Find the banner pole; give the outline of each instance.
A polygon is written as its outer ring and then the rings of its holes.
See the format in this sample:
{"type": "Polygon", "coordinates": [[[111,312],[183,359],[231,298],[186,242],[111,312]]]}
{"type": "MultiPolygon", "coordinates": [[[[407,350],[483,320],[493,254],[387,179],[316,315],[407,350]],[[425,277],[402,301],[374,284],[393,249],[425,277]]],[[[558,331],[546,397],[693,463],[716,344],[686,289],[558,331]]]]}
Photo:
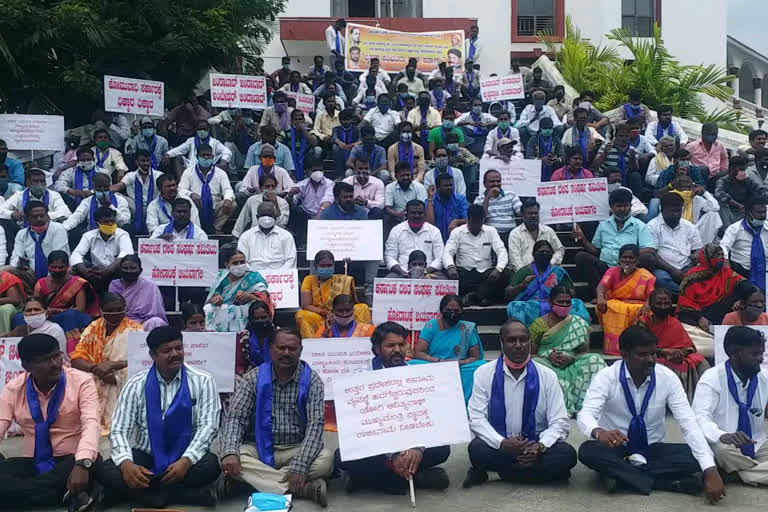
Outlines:
{"type": "Polygon", "coordinates": [[[414,485],[412,476],[407,480],[409,480],[410,500],[411,507],[414,508],[416,507],[415,496],[414,485]]]}

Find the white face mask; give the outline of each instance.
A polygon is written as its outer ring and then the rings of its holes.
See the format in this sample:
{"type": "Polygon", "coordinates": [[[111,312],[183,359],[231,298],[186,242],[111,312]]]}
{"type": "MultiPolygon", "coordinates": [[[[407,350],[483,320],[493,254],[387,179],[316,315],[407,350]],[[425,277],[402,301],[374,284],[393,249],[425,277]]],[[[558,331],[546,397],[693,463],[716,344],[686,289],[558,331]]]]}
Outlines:
{"type": "Polygon", "coordinates": [[[310,174],[310,179],[315,182],[319,183],[320,182],[324,179],[324,173],[325,172],[317,170],[319,171],[315,171],[310,174]]]}
{"type": "Polygon", "coordinates": [[[259,226],[265,229],[269,229],[275,226],[275,218],[270,216],[262,216],[258,218],[258,222],[259,226]]]}
{"type": "Polygon", "coordinates": [[[40,328],[44,324],[47,319],[47,315],[44,313],[33,315],[24,315],[24,319],[27,324],[30,328],[35,329],[40,328]]]}
{"type": "Polygon", "coordinates": [[[95,166],[95,162],[91,160],[87,161],[79,162],[79,166],[82,170],[87,171],[88,171],[92,170],[95,166]]]}
{"type": "Polygon", "coordinates": [[[241,277],[245,275],[250,269],[249,265],[246,263],[238,265],[231,265],[229,268],[230,273],[236,277],[241,277]]]}

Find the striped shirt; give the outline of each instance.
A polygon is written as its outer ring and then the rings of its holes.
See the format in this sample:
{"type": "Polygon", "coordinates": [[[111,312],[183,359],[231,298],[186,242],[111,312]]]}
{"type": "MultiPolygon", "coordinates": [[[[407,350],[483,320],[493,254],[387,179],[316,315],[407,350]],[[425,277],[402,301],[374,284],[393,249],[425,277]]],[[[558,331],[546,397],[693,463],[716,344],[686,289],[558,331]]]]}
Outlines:
{"type": "MultiPolygon", "coordinates": [[[[505,233],[509,232],[516,227],[515,215],[520,210],[522,203],[518,196],[512,192],[506,192],[502,190],[501,195],[497,198],[490,198],[488,204],[486,219],[485,224],[494,227],[500,233],[505,233]]],[[[487,191],[482,195],[480,195],[475,199],[474,204],[483,205],[487,191]]]]}
{"type": "MultiPolygon", "coordinates": [[[[287,471],[305,475],[323,447],[324,409],[324,395],[323,382],[316,372],[312,370],[307,402],[306,425],[302,425],[297,409],[299,377],[305,363],[300,361],[294,374],[288,382],[280,384],[273,369],[273,395],[272,430],[274,446],[291,445],[300,444],[299,451],[287,467],[287,471]]],[[[254,420],[256,405],[256,385],[259,368],[255,368],[243,375],[242,381],[236,383],[234,395],[229,410],[225,413],[220,440],[219,456],[239,455],[241,442],[254,442],[255,436],[254,420]]]]}
{"type": "MultiPolygon", "coordinates": [[[[121,392],[112,420],[112,430],[110,435],[112,460],[117,467],[126,460],[132,460],[132,447],[151,455],[151,447],[146,416],[145,383],[149,370],[144,370],[129,379],[121,392]],[[130,439],[136,440],[132,445],[130,439]]],[[[204,371],[185,365],[187,372],[187,380],[193,405],[192,412],[192,439],[182,457],[187,457],[193,465],[197,463],[207,452],[218,428],[221,408],[219,396],[213,377],[204,371]]],[[[181,371],[169,384],[158,373],[157,377],[161,396],[161,411],[163,416],[181,387],[181,371]]]]}

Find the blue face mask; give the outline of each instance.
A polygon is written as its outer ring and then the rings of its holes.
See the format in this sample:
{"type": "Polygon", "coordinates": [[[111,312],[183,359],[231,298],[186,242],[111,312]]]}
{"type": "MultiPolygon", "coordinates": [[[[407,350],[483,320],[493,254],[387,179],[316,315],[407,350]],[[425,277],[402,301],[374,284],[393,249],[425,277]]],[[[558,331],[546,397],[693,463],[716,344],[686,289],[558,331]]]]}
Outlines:
{"type": "Polygon", "coordinates": [[[378,107],[382,114],[386,114],[388,111],[390,107],[390,105],[386,104],[380,104],[378,107]]]}
{"type": "Polygon", "coordinates": [[[204,158],[198,157],[198,163],[200,167],[207,168],[211,167],[213,164],[213,159],[204,158]]]}
{"type": "Polygon", "coordinates": [[[459,144],[457,143],[448,143],[447,145],[447,149],[452,153],[457,153],[459,149],[459,144]]]}
{"type": "Polygon", "coordinates": [[[327,279],[331,278],[334,274],[334,268],[335,267],[332,266],[328,267],[316,267],[317,275],[318,277],[323,279],[327,279]]]}
{"type": "Polygon", "coordinates": [[[454,128],[454,122],[451,120],[443,120],[442,123],[443,128],[447,130],[450,130],[454,128]]]}
{"type": "Polygon", "coordinates": [[[143,130],[142,128],[142,133],[145,138],[149,138],[153,137],[155,133],[155,129],[153,128],[144,128],[143,130]]]}
{"type": "Polygon", "coordinates": [[[95,190],[94,195],[97,201],[103,201],[109,198],[109,192],[107,191],[96,191],[95,190]]]}
{"type": "Polygon", "coordinates": [[[376,100],[375,97],[376,96],[366,96],[366,101],[365,99],[366,104],[370,105],[374,104],[376,100]]]}

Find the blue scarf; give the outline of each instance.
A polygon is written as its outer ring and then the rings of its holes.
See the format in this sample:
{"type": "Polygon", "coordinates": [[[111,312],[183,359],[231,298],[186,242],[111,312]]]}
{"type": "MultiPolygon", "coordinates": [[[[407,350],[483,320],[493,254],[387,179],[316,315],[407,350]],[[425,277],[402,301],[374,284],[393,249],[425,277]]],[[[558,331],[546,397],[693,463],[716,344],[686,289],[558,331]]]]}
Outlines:
{"type": "MultiPolygon", "coordinates": [[[[536,422],[535,413],[539,397],[540,385],[538,372],[533,361],[529,360],[526,366],[526,372],[521,429],[520,434],[527,439],[533,441],[538,441],[538,436],[536,432],[536,422]]],[[[489,423],[499,434],[506,438],[508,437],[506,426],[506,405],[504,387],[504,364],[503,356],[498,356],[493,379],[489,407],[489,423]]]]}
{"type": "Polygon", "coordinates": [[[543,316],[549,313],[551,309],[549,302],[549,292],[545,285],[546,280],[553,270],[551,263],[544,272],[540,273],[535,263],[531,263],[531,267],[534,274],[535,278],[528,286],[524,293],[527,295],[530,289],[530,296],[534,296],[534,289],[539,301],[540,309],[540,315],[543,316]]]}
{"type": "Polygon", "coordinates": [[[147,144],[151,159],[151,169],[157,168],[158,163],[155,155],[155,151],[157,143],[157,136],[153,135],[151,142],[148,142],[145,137],[145,143],[147,144]]]}
{"type": "Polygon", "coordinates": [[[641,111],[642,111],[642,107],[639,107],[638,111],[634,111],[631,103],[626,103],[623,107],[625,115],[626,120],[628,121],[634,118],[639,116],[641,111]]]}
{"type": "MultiPolygon", "coordinates": [[[[29,188],[26,188],[23,193],[22,198],[22,206],[21,210],[24,211],[29,200],[30,193],[29,188]]],[[[50,196],[49,191],[48,193],[47,189],[42,198],[42,201],[47,208],[49,206],[50,196]]],[[[29,223],[25,216],[24,227],[29,227],[29,223]]]]}
{"type": "MultiPolygon", "coordinates": [[[[657,141],[661,141],[660,140],[664,135],[664,128],[661,123],[660,120],[657,124],[656,137],[657,141]]],[[[668,129],[668,134],[670,137],[674,137],[675,135],[673,123],[672,124],[671,120],[668,129]]]]}
{"type": "MultiPolygon", "coordinates": [[[[137,233],[143,233],[147,231],[146,221],[144,213],[143,190],[143,186],[139,177],[139,171],[137,170],[137,174],[134,181],[134,201],[135,211],[134,209],[135,218],[134,225],[136,229],[137,233]]],[[[154,192],[154,177],[152,168],[150,168],[149,175],[149,179],[147,199],[147,203],[153,200],[154,192]]]]}
{"type": "MultiPolygon", "coordinates": [[[[429,127],[425,128],[420,129],[420,140],[423,147],[427,143],[429,127]]],[[[427,107],[426,111],[419,107],[420,117],[420,124],[424,126],[427,122],[427,118],[429,111],[429,107],[427,107]]]]}
{"type": "Polygon", "coordinates": [[[154,475],[162,475],[167,468],[181,457],[188,447],[192,439],[193,423],[193,415],[192,410],[193,404],[187,378],[186,368],[182,366],[180,375],[181,385],[174,398],[163,416],[161,408],[161,394],[155,365],[153,364],[148,373],[145,383],[146,418],[148,431],[154,464],[153,469],[154,475]]]}
{"type": "MultiPolygon", "coordinates": [[[[539,147],[538,156],[543,157],[551,153],[554,141],[553,137],[549,137],[549,141],[545,140],[543,136],[539,135],[538,143],[539,147]]],[[[553,169],[551,165],[547,164],[542,160],[542,182],[548,182],[550,181],[553,169]]]]}
{"type": "Polygon", "coordinates": [[[215,166],[212,166],[206,178],[202,173],[199,164],[196,167],[196,172],[198,177],[202,183],[201,196],[201,202],[202,208],[200,213],[201,221],[204,226],[209,226],[213,225],[214,219],[214,211],[212,193],[209,185],[215,173],[215,166]]]}
{"type": "Polygon", "coordinates": [[[511,127],[507,127],[506,133],[503,133],[501,128],[497,128],[497,141],[505,137],[511,137],[511,127]]]}
{"type": "Polygon", "coordinates": [[[195,134],[194,141],[195,150],[197,150],[198,146],[202,143],[209,144],[210,146],[210,142],[211,138],[210,135],[204,140],[202,140],[196,135],[195,134]]]}
{"type": "MultiPolygon", "coordinates": [[[[255,438],[259,459],[265,464],[275,468],[273,437],[272,433],[273,423],[273,377],[272,362],[268,361],[259,366],[256,387],[256,405],[255,438]]],[[[311,380],[311,367],[306,363],[301,361],[303,368],[299,378],[297,407],[303,429],[307,422],[306,408],[311,380]]]]}
{"type": "Polygon", "coordinates": [[[26,382],[26,396],[31,416],[35,423],[34,432],[34,464],[35,470],[38,475],[51,471],[55,465],[50,437],[50,426],[54,424],[58,418],[59,410],[65,394],[66,380],[64,369],[62,369],[59,379],[53,390],[48,403],[46,419],[43,420],[41,406],[33,382],[33,377],[29,375],[26,382]]]}
{"type": "Polygon", "coordinates": [[[617,166],[621,173],[622,177],[622,184],[627,185],[627,174],[626,170],[627,164],[626,157],[629,151],[630,147],[628,144],[625,149],[622,151],[617,148],[615,148],[618,157],[617,166]]]}
{"type": "Polygon", "coordinates": [[[586,128],[580,132],[577,127],[575,129],[578,134],[578,144],[581,149],[585,165],[588,161],[589,154],[588,147],[588,127],[584,127],[586,128]]]}
{"type": "Polygon", "coordinates": [[[108,148],[105,152],[105,153],[100,155],[100,151],[98,148],[95,150],[96,162],[96,166],[99,167],[103,168],[106,161],[110,154],[110,152],[108,148]]]}
{"type": "MultiPolygon", "coordinates": [[[[488,130],[484,127],[473,126],[472,128],[473,130],[473,135],[482,136],[487,134],[488,130]]],[[[470,116],[473,121],[477,122],[482,120],[482,113],[477,115],[471,112],[470,111],[470,116]]]]}
{"type": "Polygon", "coordinates": [[[448,239],[450,234],[448,227],[451,221],[456,218],[456,211],[458,207],[458,200],[455,193],[452,192],[450,199],[444,204],[439,195],[435,195],[433,202],[433,211],[437,226],[440,230],[445,243],[448,239]]]}
{"type": "Polygon", "coordinates": [[[379,356],[375,356],[372,360],[372,370],[379,370],[384,368],[383,363],[380,357],[379,356]]]}
{"type": "MultiPolygon", "coordinates": [[[[352,143],[354,138],[354,129],[353,125],[348,128],[344,128],[343,126],[339,126],[339,131],[340,137],[343,142],[348,145],[352,143]]],[[[348,160],[351,152],[351,150],[345,150],[345,161],[348,160]]]]}
{"type": "Polygon", "coordinates": [[[166,201],[161,197],[163,196],[159,196],[157,200],[159,209],[165,214],[168,220],[168,222],[172,222],[173,220],[172,216],[168,211],[166,208],[166,201]]]}
{"type": "MultiPolygon", "coordinates": [[[[749,410],[756,392],[758,381],[758,375],[753,375],[749,381],[747,391],[747,399],[746,403],[742,402],[739,397],[738,390],[732,371],[730,359],[725,364],[728,387],[730,394],[738,406],[739,410],[738,425],[737,429],[747,435],[747,437],[752,438],[752,429],[749,414],[749,410]]],[[[754,445],[749,444],[741,447],[741,453],[746,456],[753,458],[755,457],[755,452],[754,445]]]]}
{"type": "Polygon", "coordinates": [[[341,55],[341,43],[338,29],[334,29],[335,31],[335,50],[337,55],[341,55]]]}
{"type": "Polygon", "coordinates": [[[570,178],[569,176],[570,168],[567,166],[564,167],[564,172],[563,176],[565,180],[578,179],[583,179],[584,177],[584,168],[582,167],[576,174],[574,178],[570,178]]]}
{"type": "Polygon", "coordinates": [[[750,260],[750,270],[749,281],[756,286],[765,292],[766,286],[765,276],[766,270],[765,250],[762,241],[761,233],[764,226],[762,226],[754,230],[745,217],[742,221],[742,228],[753,237],[752,242],[750,260]]]}
{"type": "Polygon", "coordinates": [[[249,356],[251,367],[256,367],[268,362],[271,362],[271,355],[269,349],[269,340],[267,336],[262,340],[255,332],[251,332],[249,336],[249,356]]]}
{"type": "Polygon", "coordinates": [[[35,243],[35,279],[38,280],[47,276],[48,272],[47,265],[47,257],[42,247],[42,243],[46,237],[48,229],[38,235],[29,228],[27,229],[30,236],[35,243]]]}
{"type": "Polygon", "coordinates": [[[444,95],[442,90],[440,90],[440,92],[439,96],[437,95],[435,90],[432,91],[432,96],[434,97],[435,101],[436,107],[438,110],[443,108],[444,102],[444,95]]]}
{"type": "Polygon", "coordinates": [[[452,80],[449,84],[447,81],[444,85],[445,90],[449,92],[452,96],[455,95],[455,82],[452,80]]]}
{"type": "Polygon", "coordinates": [[[468,93],[470,99],[473,99],[475,95],[474,80],[474,72],[465,72],[465,76],[467,85],[468,93]]]}
{"type": "MultiPolygon", "coordinates": [[[[94,229],[98,226],[95,221],[94,216],[96,210],[100,204],[96,197],[97,196],[92,196],[90,204],[89,213],[89,229],[94,229]]],[[[111,205],[115,208],[117,208],[117,201],[116,197],[114,193],[110,192],[109,194],[110,200],[111,205]]]]}
{"type": "Polygon", "coordinates": [[[398,162],[403,161],[408,161],[410,169],[413,175],[414,167],[414,156],[413,143],[407,143],[407,150],[403,147],[406,145],[402,142],[398,142],[398,162]]]}
{"type": "MultiPolygon", "coordinates": [[[[85,171],[78,166],[75,170],[74,177],[74,190],[83,190],[84,179],[85,171]]],[[[88,189],[91,190],[93,189],[93,181],[96,171],[94,167],[87,175],[88,179],[88,189]]],[[[78,206],[83,198],[81,197],[75,197],[75,202],[78,206]]]]}
{"type": "Polygon", "coordinates": [[[630,454],[638,453],[646,457],[648,450],[647,430],[644,417],[656,385],[655,368],[651,373],[649,386],[643,399],[640,414],[638,415],[636,410],[634,398],[630,392],[625,372],[626,368],[626,364],[622,361],[621,367],[619,371],[619,377],[629,411],[632,417],[627,433],[628,440],[628,450],[630,454]]]}
{"type": "Polygon", "coordinates": [[[475,48],[476,39],[470,39],[469,43],[471,44],[469,46],[468,59],[474,61],[474,56],[476,52],[476,46],[475,48]]]}
{"type": "Polygon", "coordinates": [[[357,324],[354,319],[348,327],[348,334],[345,336],[341,336],[339,326],[334,322],[331,327],[331,334],[333,338],[348,337],[352,337],[357,324]]]}
{"type": "Polygon", "coordinates": [[[291,145],[291,153],[293,158],[297,180],[304,180],[304,160],[307,143],[306,136],[302,136],[298,153],[296,149],[296,132],[294,127],[290,127],[291,145]]]}
{"type": "Polygon", "coordinates": [[[362,146],[364,155],[367,154],[367,158],[369,161],[369,172],[373,172],[376,167],[375,165],[376,159],[376,148],[375,143],[371,145],[369,154],[365,142],[362,146]]]}
{"type": "MultiPolygon", "coordinates": [[[[194,240],[194,224],[190,221],[188,225],[188,232],[185,239],[190,240],[194,240]]],[[[165,234],[170,234],[174,233],[175,225],[173,219],[167,224],[167,225],[163,232],[165,234]]]]}
{"type": "Polygon", "coordinates": [[[320,81],[325,77],[325,70],[326,69],[322,68],[318,70],[315,66],[313,69],[313,77],[312,88],[314,92],[319,87],[320,81]]]}

